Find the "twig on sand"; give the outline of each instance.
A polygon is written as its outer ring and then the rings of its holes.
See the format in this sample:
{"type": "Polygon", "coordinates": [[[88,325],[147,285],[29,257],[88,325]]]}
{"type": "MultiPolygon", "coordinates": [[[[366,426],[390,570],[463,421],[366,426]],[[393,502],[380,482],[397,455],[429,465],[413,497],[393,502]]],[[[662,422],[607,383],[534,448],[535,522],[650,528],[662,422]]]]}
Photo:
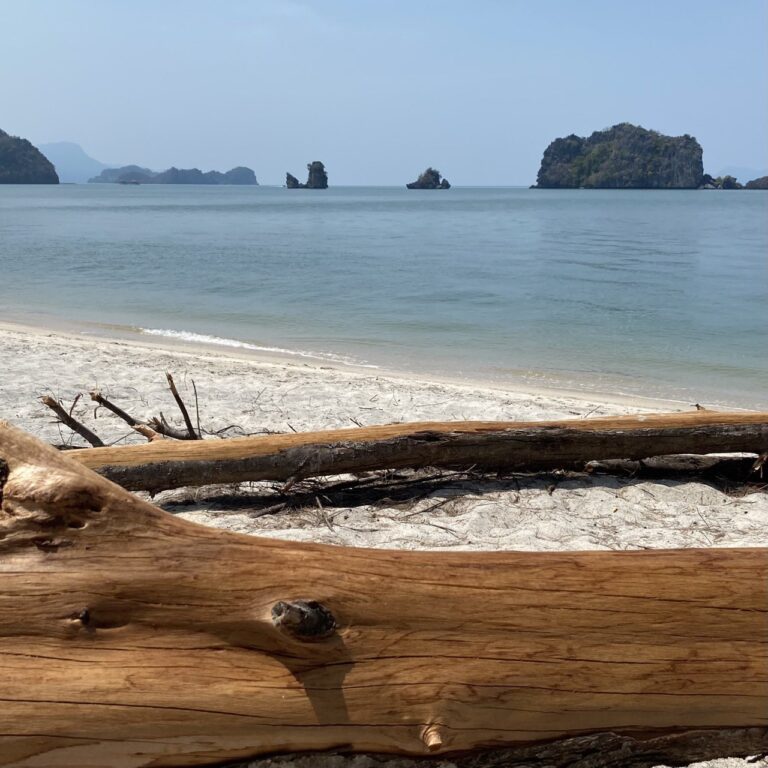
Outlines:
{"type": "Polygon", "coordinates": [[[201,424],[200,423],[199,400],[196,385],[194,379],[191,379],[191,383],[193,388],[195,401],[196,420],[197,426],[197,433],[199,437],[202,436],[201,424]]]}
{"type": "Polygon", "coordinates": [[[41,402],[54,412],[57,416],[60,422],[63,423],[86,440],[90,444],[95,447],[103,447],[104,443],[97,435],[76,419],[62,407],[61,403],[52,397],[45,395],[41,397],[41,402]]]}
{"type": "Polygon", "coordinates": [[[315,501],[320,513],[322,519],[325,524],[332,533],[334,530],[330,519],[319,498],[316,495],[315,501]]]}
{"type": "Polygon", "coordinates": [[[133,428],[138,433],[147,438],[151,442],[158,440],[162,440],[166,439],[165,435],[161,434],[145,424],[135,424],[133,428]]]}
{"type": "Polygon", "coordinates": [[[89,393],[92,400],[96,402],[100,406],[102,406],[116,415],[132,427],[136,427],[140,422],[103,396],[99,390],[94,390],[89,393]]]}
{"type": "Polygon", "coordinates": [[[187,429],[188,439],[195,440],[201,439],[199,434],[196,433],[187,409],[176,387],[173,377],[170,372],[166,372],[166,378],[170,389],[184,420],[187,429]]]}

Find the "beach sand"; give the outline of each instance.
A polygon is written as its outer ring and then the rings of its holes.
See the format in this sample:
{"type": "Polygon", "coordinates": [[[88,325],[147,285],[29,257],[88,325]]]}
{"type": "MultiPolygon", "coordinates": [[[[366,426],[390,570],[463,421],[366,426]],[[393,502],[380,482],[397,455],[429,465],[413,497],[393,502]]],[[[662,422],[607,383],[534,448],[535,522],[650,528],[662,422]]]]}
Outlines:
{"type": "MultiPolygon", "coordinates": [[[[193,379],[197,388],[202,428],[223,435],[299,431],[424,420],[538,420],[691,409],[694,404],[632,400],[620,397],[580,398],[577,393],[527,392],[488,387],[476,382],[435,381],[343,366],[318,366],[188,345],[138,340],[114,340],[7,324],[0,324],[0,417],[48,442],[82,444],[57,424],[38,398],[48,393],[68,404],[82,392],[73,413],[107,441],[143,442],[122,422],[102,409],[95,411],[87,391],[97,388],[128,412],[142,418],[162,412],[173,423],[181,423],[164,377],[171,371],[187,404],[194,406],[193,379]]],[[[423,476],[412,495],[372,498],[370,494],[329,491],[316,481],[300,483],[306,504],[263,515],[277,489],[271,483],[170,491],[158,495],[152,500],[185,519],[229,530],[287,539],[345,545],[410,549],[553,550],[765,546],[768,526],[768,493],[728,494],[708,483],[683,480],[646,481],[629,478],[552,475],[490,478],[450,472],[440,481],[423,476]]],[[[364,766],[351,760],[341,763],[313,758],[312,766],[364,766]]],[[[749,765],[743,760],[697,764],[720,768],[749,765]]]]}

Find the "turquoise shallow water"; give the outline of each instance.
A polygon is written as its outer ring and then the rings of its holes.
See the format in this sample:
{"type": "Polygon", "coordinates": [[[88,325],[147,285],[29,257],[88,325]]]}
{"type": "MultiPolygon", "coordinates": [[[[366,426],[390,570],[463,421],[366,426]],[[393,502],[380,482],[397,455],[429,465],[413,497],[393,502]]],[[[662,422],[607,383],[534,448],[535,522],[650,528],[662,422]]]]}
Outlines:
{"type": "Polygon", "coordinates": [[[200,335],[240,343],[405,370],[496,380],[519,379],[540,384],[768,408],[768,192],[530,190],[457,188],[444,192],[422,192],[393,188],[333,188],[322,192],[279,188],[64,185],[57,187],[0,187],[0,318],[125,325],[164,334],[200,335]]]}

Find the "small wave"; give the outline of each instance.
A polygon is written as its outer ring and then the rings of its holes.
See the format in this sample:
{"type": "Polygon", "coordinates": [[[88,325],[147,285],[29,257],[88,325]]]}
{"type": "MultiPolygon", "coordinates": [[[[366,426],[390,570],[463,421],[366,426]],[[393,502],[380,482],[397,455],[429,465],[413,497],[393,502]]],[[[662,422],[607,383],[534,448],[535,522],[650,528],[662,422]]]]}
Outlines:
{"type": "Polygon", "coordinates": [[[137,329],[140,333],[190,342],[244,349],[254,351],[280,354],[313,359],[366,368],[378,368],[379,366],[358,361],[352,358],[328,352],[312,352],[300,350],[294,350],[278,347],[258,345],[232,339],[188,331],[180,331],[165,329],[141,328],[137,329]]]}

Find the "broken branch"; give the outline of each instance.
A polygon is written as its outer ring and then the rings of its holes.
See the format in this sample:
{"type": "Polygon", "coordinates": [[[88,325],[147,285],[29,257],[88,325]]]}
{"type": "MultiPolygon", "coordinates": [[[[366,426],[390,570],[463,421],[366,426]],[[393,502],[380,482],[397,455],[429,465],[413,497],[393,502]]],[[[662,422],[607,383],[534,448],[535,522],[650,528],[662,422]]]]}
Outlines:
{"type": "Polygon", "coordinates": [[[194,440],[198,440],[202,438],[195,431],[190,417],[186,407],[177,389],[173,378],[170,372],[166,372],[166,376],[170,390],[182,414],[187,430],[187,439],[194,440]]]}
{"type": "Polygon", "coordinates": [[[107,409],[127,423],[129,426],[134,427],[140,423],[140,422],[102,395],[100,391],[94,390],[89,393],[92,400],[96,402],[107,409]]]}
{"type": "Polygon", "coordinates": [[[61,403],[48,395],[41,397],[41,402],[55,413],[60,421],[82,437],[94,447],[103,447],[104,443],[96,434],[76,419],[62,407],[61,403]]]}

